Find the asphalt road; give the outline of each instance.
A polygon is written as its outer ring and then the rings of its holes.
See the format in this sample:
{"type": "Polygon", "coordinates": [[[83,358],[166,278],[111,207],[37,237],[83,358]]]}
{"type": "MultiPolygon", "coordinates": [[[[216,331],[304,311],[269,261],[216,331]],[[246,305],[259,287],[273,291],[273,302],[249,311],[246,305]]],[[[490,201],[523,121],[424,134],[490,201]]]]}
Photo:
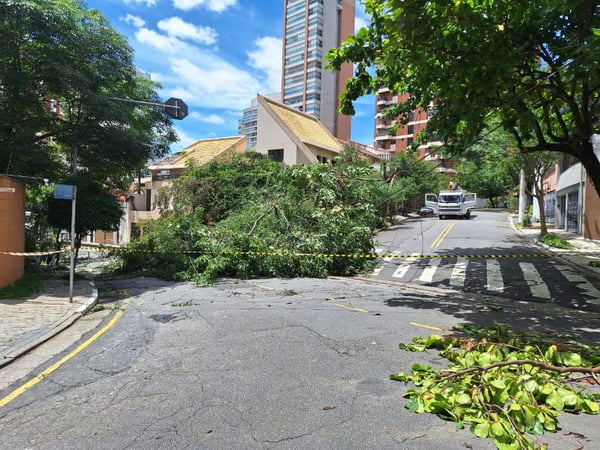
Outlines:
{"type": "Polygon", "coordinates": [[[442,287],[464,292],[498,296],[521,301],[559,304],[563,306],[592,311],[600,311],[600,292],[593,282],[573,268],[546,255],[538,250],[526,246],[510,226],[506,212],[476,211],[470,220],[440,220],[435,216],[428,216],[403,223],[378,234],[379,254],[386,255],[377,261],[373,277],[377,279],[412,284],[442,287]]]}
{"type": "MultiPolygon", "coordinates": [[[[82,339],[0,392],[2,396],[14,391],[53,363],[59,366],[0,410],[0,449],[123,449],[127,448],[292,449],[492,449],[491,444],[432,415],[409,413],[403,394],[409,387],[389,379],[389,374],[407,370],[417,362],[445,368],[446,362],[435,353],[410,353],[399,350],[398,344],[416,336],[446,332],[457,323],[489,325],[499,321],[521,329],[575,333],[587,342],[599,342],[600,316],[542,304],[519,304],[489,297],[476,300],[423,288],[422,292],[407,290],[398,285],[343,279],[312,279],[237,281],[228,279],[209,289],[142,278],[113,282],[113,288],[127,291],[129,300],[104,319],[105,333],[81,346],[99,327],[90,330],[82,339]],[[81,350],[64,364],[58,361],[77,348],[81,350]]],[[[562,431],[542,438],[553,448],[582,448],[600,439],[596,416],[561,417],[562,431]]]]}

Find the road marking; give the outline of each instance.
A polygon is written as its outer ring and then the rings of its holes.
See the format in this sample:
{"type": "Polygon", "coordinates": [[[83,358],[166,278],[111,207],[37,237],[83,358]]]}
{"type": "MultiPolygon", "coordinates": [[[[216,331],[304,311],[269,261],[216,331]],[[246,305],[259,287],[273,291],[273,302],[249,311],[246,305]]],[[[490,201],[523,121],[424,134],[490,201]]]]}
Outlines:
{"type": "Polygon", "coordinates": [[[452,286],[461,287],[459,286],[464,286],[465,282],[466,272],[468,262],[468,258],[458,258],[456,262],[452,271],[449,283],[452,286]]]}
{"type": "Polygon", "coordinates": [[[443,331],[450,332],[454,331],[452,329],[436,327],[428,325],[413,322],[409,322],[409,324],[414,326],[430,330],[437,331],[443,331]]]}
{"type": "Polygon", "coordinates": [[[390,254],[389,252],[387,256],[382,259],[387,262],[388,262],[395,258],[393,257],[398,255],[401,253],[398,251],[392,251],[390,254]]]}
{"type": "Polygon", "coordinates": [[[380,266],[374,268],[372,272],[372,276],[378,276],[382,269],[383,269],[384,265],[380,265],[380,266]]]}
{"type": "Polygon", "coordinates": [[[333,305],[347,309],[354,311],[365,313],[369,313],[369,311],[367,310],[362,309],[342,304],[336,303],[332,303],[333,305]]]}
{"type": "Polygon", "coordinates": [[[585,295],[590,297],[590,302],[596,304],[600,304],[600,291],[596,288],[590,283],[581,275],[577,273],[572,271],[569,267],[565,266],[557,266],[557,267],[564,277],[569,281],[573,283],[577,283],[577,287],[582,290],[585,295]]]}
{"type": "Polygon", "coordinates": [[[448,224],[445,228],[440,234],[434,241],[431,245],[431,248],[438,247],[443,240],[454,226],[456,222],[451,222],[453,223],[448,224]]]}
{"type": "Polygon", "coordinates": [[[433,280],[434,275],[437,269],[441,262],[441,258],[439,258],[431,260],[430,264],[424,269],[420,277],[419,276],[419,281],[426,283],[431,283],[433,280]]]}
{"type": "Polygon", "coordinates": [[[14,400],[41,381],[43,380],[72,358],[85,349],[112,327],[120,319],[123,314],[128,302],[128,301],[124,304],[123,309],[119,309],[111,321],[96,333],[70,353],[48,368],[43,371],[33,379],[18,388],[0,400],[0,407],[4,406],[14,400]]]}
{"type": "Polygon", "coordinates": [[[500,263],[496,260],[490,260],[485,261],[487,262],[487,290],[491,291],[500,292],[504,292],[504,285],[500,268],[500,263]]]}
{"type": "MultiPolygon", "coordinates": [[[[408,260],[404,260],[397,268],[393,274],[392,275],[393,278],[403,278],[406,274],[408,270],[411,266],[412,265],[412,261],[408,260]]],[[[414,253],[411,255],[417,257],[421,254],[417,253],[414,253]]]]}
{"type": "Polygon", "coordinates": [[[529,286],[532,295],[536,297],[541,298],[550,299],[550,292],[533,263],[529,263],[521,262],[519,265],[524,276],[525,280],[529,286]]]}

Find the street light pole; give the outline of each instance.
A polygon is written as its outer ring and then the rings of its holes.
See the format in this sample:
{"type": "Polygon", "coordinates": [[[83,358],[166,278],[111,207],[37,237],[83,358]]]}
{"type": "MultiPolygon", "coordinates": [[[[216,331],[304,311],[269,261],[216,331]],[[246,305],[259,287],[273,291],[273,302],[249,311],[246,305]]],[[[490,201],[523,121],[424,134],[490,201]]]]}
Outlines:
{"type": "Polygon", "coordinates": [[[72,202],[71,229],[71,245],[70,266],[69,289],[69,302],[72,303],[73,301],[74,271],[75,265],[75,245],[76,237],[75,232],[76,210],[76,206],[77,186],[73,184],[72,189],[73,189],[72,202]]]}

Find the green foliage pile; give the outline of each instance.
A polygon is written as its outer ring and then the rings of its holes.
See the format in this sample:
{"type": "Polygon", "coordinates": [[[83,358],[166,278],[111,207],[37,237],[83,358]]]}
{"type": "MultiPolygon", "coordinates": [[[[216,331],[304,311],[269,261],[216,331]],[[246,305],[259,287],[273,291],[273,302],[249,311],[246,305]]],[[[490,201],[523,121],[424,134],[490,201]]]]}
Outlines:
{"type": "Polygon", "coordinates": [[[550,233],[539,237],[540,242],[552,247],[563,249],[571,249],[572,245],[568,241],[561,237],[553,233],[550,233]]]}
{"type": "Polygon", "coordinates": [[[386,190],[378,175],[366,162],[352,158],[340,158],[333,164],[285,166],[260,155],[249,153],[227,162],[217,162],[188,170],[187,174],[176,181],[169,192],[161,194],[172,199],[173,210],[164,211],[160,219],[148,224],[139,242],[131,243],[130,252],[123,253],[124,269],[129,272],[142,270],[146,273],[165,278],[190,280],[202,284],[211,284],[218,276],[231,276],[245,279],[253,277],[325,277],[330,274],[350,275],[369,270],[372,263],[370,257],[341,257],[336,255],[373,255],[373,231],[382,224],[381,205],[385,203],[386,190]]]}
{"type": "Polygon", "coordinates": [[[405,395],[409,400],[406,408],[417,413],[433,413],[446,420],[457,422],[457,428],[463,428],[468,423],[472,433],[481,438],[490,438],[498,449],[540,449],[529,435],[542,435],[545,431],[556,432],[558,422],[557,418],[561,412],[598,414],[600,394],[585,392],[585,383],[599,384],[595,374],[600,373],[600,346],[591,346],[571,340],[569,336],[547,336],[510,330],[504,325],[498,324],[493,328],[462,326],[458,330],[467,333],[468,337],[444,337],[434,334],[426,338],[413,338],[414,345],[399,344],[401,349],[420,352],[429,349],[439,349],[440,355],[451,362],[447,369],[438,371],[426,364],[414,364],[410,374],[399,373],[389,376],[394,380],[413,383],[418,389],[409,389],[405,395]]]}

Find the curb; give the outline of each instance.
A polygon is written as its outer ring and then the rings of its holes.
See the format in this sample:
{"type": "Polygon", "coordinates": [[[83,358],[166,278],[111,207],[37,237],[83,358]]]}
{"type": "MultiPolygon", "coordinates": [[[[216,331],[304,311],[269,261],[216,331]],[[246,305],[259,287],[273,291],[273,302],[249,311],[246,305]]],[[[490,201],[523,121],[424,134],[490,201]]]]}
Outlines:
{"type": "Polygon", "coordinates": [[[600,278],[600,275],[595,270],[580,262],[570,259],[567,252],[557,251],[553,248],[541,242],[535,238],[529,238],[522,231],[515,227],[513,220],[512,221],[513,216],[509,215],[508,220],[511,227],[520,238],[523,241],[530,247],[539,249],[544,253],[553,258],[561,261],[561,263],[568,265],[577,270],[584,272],[587,276],[595,278],[600,278]]]}
{"type": "Polygon", "coordinates": [[[1,355],[0,368],[12,363],[14,360],[55,336],[67,328],[94,307],[97,302],[98,296],[98,291],[94,283],[90,281],[92,288],[92,294],[87,301],[76,309],[67,313],[43,329],[46,330],[40,335],[18,346],[12,348],[6,353],[1,355]]]}

